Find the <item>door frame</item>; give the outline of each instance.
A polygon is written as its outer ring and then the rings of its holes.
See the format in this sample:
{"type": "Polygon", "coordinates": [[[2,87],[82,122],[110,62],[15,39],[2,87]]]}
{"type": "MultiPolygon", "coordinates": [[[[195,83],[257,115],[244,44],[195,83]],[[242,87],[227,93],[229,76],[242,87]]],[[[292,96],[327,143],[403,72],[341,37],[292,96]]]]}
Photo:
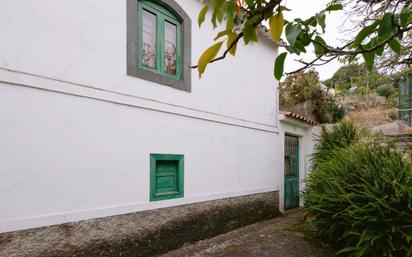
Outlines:
{"type": "Polygon", "coordinates": [[[300,206],[300,179],[301,167],[300,163],[301,155],[301,142],[302,136],[286,132],[284,134],[284,143],[283,148],[284,146],[283,157],[283,162],[286,154],[286,144],[285,142],[287,137],[295,138],[297,141],[296,161],[297,167],[296,175],[297,179],[297,190],[298,194],[297,199],[297,206],[295,206],[287,208],[286,205],[287,196],[286,191],[286,183],[285,166],[285,161],[283,167],[283,172],[284,184],[283,189],[284,197],[283,202],[284,208],[285,210],[290,209],[296,208],[300,206]]]}

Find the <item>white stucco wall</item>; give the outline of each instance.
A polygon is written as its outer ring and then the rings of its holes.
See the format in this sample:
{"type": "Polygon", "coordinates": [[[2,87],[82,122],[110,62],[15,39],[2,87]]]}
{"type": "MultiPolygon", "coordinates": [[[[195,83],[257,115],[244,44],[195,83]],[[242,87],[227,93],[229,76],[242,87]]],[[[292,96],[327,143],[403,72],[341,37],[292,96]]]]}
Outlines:
{"type": "MultiPolygon", "coordinates": [[[[188,93],[126,75],[126,1],[112,0],[59,0],[15,0],[0,2],[0,161],[0,232],[48,225],[233,196],[280,190],[283,177],[282,137],[277,126],[276,85],[272,73],[276,49],[272,46],[259,44],[247,47],[239,46],[236,59],[230,57],[209,67],[200,81],[195,71],[192,76],[192,92],[188,93]],[[149,203],[149,153],[176,153],[185,155],[185,198],[149,203]]],[[[202,51],[213,43],[210,24],[198,30],[196,22],[201,5],[197,0],[177,0],[192,18],[192,55],[194,64],[202,51]]]]}

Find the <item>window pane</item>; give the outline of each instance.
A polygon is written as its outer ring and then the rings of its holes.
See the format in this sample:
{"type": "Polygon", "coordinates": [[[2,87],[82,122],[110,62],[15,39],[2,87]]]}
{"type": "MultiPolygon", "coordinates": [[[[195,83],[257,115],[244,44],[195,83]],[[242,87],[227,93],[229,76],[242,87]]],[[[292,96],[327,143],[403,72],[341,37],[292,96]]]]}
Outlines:
{"type": "Polygon", "coordinates": [[[177,29],[176,25],[173,24],[168,22],[165,22],[165,71],[166,73],[175,75],[176,73],[177,48],[176,40],[177,36],[177,29]]]}
{"type": "Polygon", "coordinates": [[[285,146],[284,150],[285,152],[285,175],[288,176],[297,176],[298,174],[299,165],[298,160],[298,155],[299,145],[298,147],[299,142],[297,138],[285,136],[285,146]]]}
{"type": "Polygon", "coordinates": [[[142,64],[151,68],[155,68],[156,66],[156,15],[153,14],[145,10],[143,10],[143,26],[142,31],[143,29],[142,42],[142,64]]]}

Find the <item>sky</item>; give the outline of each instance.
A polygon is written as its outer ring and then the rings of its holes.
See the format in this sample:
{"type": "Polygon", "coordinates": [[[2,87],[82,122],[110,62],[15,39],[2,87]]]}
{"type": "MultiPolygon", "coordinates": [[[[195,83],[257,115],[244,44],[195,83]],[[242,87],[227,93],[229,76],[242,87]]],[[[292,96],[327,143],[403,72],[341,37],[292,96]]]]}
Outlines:
{"type": "MultiPolygon", "coordinates": [[[[331,0],[314,0],[310,1],[306,0],[287,0],[282,2],[289,8],[293,10],[289,12],[284,12],[285,19],[290,20],[298,17],[305,19],[324,9],[331,0]]],[[[344,22],[343,11],[327,14],[325,39],[328,44],[334,46],[342,45],[341,41],[343,38],[342,33],[339,32],[339,26],[344,22]]],[[[292,56],[288,55],[285,65],[285,71],[287,72],[295,70],[301,67],[303,65],[293,60],[296,59],[312,60],[316,56],[311,53],[306,53],[299,56],[294,55],[292,56]]],[[[317,66],[316,69],[319,72],[321,80],[325,80],[332,77],[332,76],[337,69],[343,65],[335,60],[323,66],[317,66]]],[[[286,50],[280,49],[280,53],[286,50]]],[[[312,48],[310,52],[314,52],[312,48]]]]}

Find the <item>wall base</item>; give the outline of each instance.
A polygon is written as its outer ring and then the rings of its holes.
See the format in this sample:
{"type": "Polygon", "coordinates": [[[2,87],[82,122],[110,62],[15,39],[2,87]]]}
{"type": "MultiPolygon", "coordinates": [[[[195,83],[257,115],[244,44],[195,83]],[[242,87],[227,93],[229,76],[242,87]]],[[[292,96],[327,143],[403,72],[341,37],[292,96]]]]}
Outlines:
{"type": "Polygon", "coordinates": [[[41,228],[0,234],[0,256],[17,257],[55,257],[59,256],[94,257],[106,257],[125,256],[132,257],[157,255],[180,247],[184,244],[212,237],[255,222],[272,218],[279,214],[279,192],[269,192],[258,194],[217,200],[187,205],[154,210],[65,224],[41,228]]]}

